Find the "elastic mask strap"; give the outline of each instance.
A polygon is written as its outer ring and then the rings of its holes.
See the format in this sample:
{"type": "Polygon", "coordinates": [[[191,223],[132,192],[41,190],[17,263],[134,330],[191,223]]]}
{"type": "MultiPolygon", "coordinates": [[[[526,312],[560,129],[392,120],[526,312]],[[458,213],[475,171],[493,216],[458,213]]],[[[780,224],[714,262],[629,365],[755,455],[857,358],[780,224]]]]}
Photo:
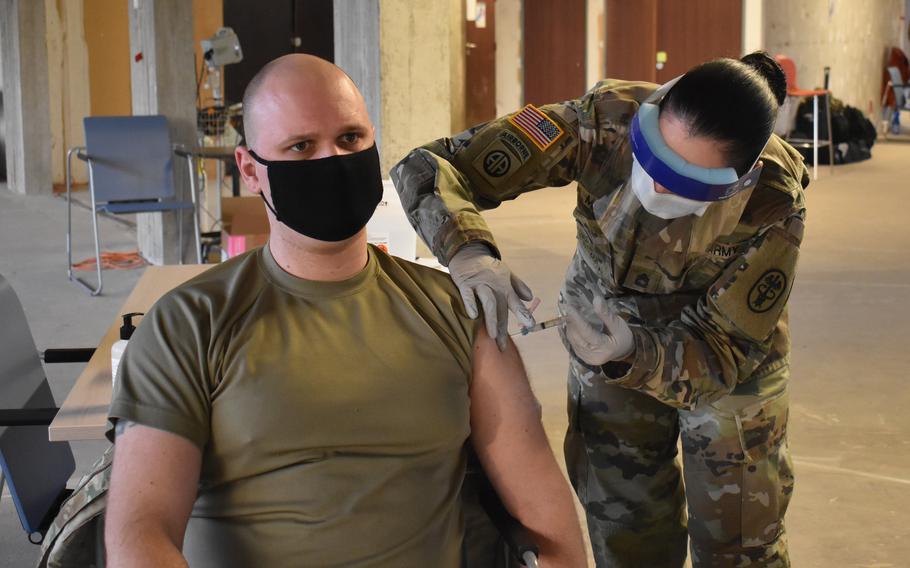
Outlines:
{"type": "Polygon", "coordinates": [[[281,221],[281,219],[276,211],[269,202],[264,196],[264,193],[260,192],[259,195],[260,197],[266,205],[268,209],[272,212],[276,219],[276,220],[281,221]]]}
{"type": "MultiPolygon", "coordinates": [[[[259,195],[268,208],[273,214],[277,220],[281,220],[277,212],[269,202],[264,196],[264,193],[260,192],[259,195]]],[[[263,159],[254,152],[251,148],[247,148],[249,154],[258,162],[263,165],[267,167],[269,166],[269,161],[263,159]]]]}
{"type": "Polygon", "coordinates": [[[256,154],[251,148],[247,148],[248,152],[254,159],[256,161],[262,165],[266,166],[270,166],[270,161],[266,160],[265,160],[256,154]]]}

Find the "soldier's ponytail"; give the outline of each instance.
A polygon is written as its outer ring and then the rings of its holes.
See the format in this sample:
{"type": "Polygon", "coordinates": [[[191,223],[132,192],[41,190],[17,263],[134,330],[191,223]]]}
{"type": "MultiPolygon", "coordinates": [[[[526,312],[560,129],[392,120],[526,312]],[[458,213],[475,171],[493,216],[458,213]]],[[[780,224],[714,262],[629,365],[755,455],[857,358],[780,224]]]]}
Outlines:
{"type": "Polygon", "coordinates": [[[710,61],[689,70],[661,101],[661,112],[669,112],[687,123],[690,135],[712,138],[725,144],[728,162],[741,176],[752,165],[772,132],[779,107],[786,98],[786,78],[779,64],[765,52],[754,52],[738,60],[726,58],[710,61]]]}

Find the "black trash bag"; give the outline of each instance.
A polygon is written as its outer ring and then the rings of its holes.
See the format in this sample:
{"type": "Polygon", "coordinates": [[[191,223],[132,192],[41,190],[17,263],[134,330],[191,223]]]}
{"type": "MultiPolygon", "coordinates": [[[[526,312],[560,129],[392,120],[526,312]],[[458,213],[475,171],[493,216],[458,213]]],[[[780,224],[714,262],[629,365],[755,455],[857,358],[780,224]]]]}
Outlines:
{"type": "MultiPolygon", "coordinates": [[[[871,149],[877,139],[877,133],[872,123],[858,109],[845,104],[839,99],[831,97],[831,128],[834,147],[834,164],[853,163],[871,158],[871,149]]],[[[813,100],[807,97],[798,107],[795,130],[791,134],[791,138],[811,140],[813,128],[813,100]]],[[[828,134],[826,116],[827,99],[819,97],[819,123],[818,136],[820,141],[826,141],[828,134]]],[[[818,160],[820,164],[829,163],[829,147],[823,146],[818,149],[818,160]]],[[[812,162],[812,148],[801,148],[796,148],[807,161],[812,162]]]]}

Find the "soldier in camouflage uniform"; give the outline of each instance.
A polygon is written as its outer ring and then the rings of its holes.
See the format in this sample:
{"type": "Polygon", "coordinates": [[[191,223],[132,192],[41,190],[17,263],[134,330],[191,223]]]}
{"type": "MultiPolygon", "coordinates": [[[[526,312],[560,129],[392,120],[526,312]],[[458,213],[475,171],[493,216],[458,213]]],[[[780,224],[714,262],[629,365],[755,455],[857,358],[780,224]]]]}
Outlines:
{"type": "MultiPolygon", "coordinates": [[[[693,566],[790,566],[782,521],[793,489],[792,467],[786,439],[790,340],[786,305],[794,279],[805,214],[804,192],[809,177],[798,153],[770,132],[785,84],[781,70],[766,54],[752,54],[741,61],[725,60],[703,64],[699,81],[714,77],[714,84],[700,92],[710,112],[763,115],[758,146],[737,173],[742,176],[760,153],[758,183],[696,213],[667,220],[649,213],[629,186],[632,157],[629,127],[642,102],[653,95],[657,85],[605,79],[578,100],[526,109],[414,150],[390,171],[412,224],[444,265],[448,265],[468,307],[477,314],[474,294],[481,302],[488,326],[504,337],[506,305],[524,322],[529,316],[517,297],[530,300],[529,289],[502,264],[494,238],[479,212],[539,188],[577,183],[577,246],[560,299],[561,309],[578,314],[607,341],[627,331],[630,351],[622,360],[593,364],[579,356],[580,347],[561,332],[570,353],[568,388],[569,427],[564,447],[570,477],[585,510],[597,566],[648,568],[683,566],[688,538],[693,566]],[[480,245],[488,256],[481,270],[466,277],[458,255],[480,245]],[[682,440],[682,475],[676,459],[679,436],[682,440]],[[621,327],[609,322],[619,315],[621,327]]],[[[713,135],[726,145],[731,136],[713,135]]]]}

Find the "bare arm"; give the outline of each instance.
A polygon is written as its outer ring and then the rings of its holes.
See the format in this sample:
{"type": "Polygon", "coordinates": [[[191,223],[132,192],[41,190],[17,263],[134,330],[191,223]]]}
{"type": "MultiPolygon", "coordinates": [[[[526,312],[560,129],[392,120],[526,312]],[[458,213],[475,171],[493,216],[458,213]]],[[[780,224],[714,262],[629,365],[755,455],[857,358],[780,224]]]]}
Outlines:
{"type": "Polygon", "coordinates": [[[185,531],[196,496],[201,464],[201,451],[192,442],[178,435],[119,419],[117,423],[115,454],[105,522],[105,542],[108,566],[137,568],[150,567],[170,568],[188,566],[181,552],[185,531]]]}
{"type": "Polygon", "coordinates": [[[540,548],[540,564],[545,567],[586,567],[586,557],[572,493],[555,460],[541,423],[540,407],[531,390],[520,358],[513,343],[503,353],[482,329],[475,340],[471,392],[471,413],[472,441],[486,473],[509,512],[531,532],[540,548]]]}

